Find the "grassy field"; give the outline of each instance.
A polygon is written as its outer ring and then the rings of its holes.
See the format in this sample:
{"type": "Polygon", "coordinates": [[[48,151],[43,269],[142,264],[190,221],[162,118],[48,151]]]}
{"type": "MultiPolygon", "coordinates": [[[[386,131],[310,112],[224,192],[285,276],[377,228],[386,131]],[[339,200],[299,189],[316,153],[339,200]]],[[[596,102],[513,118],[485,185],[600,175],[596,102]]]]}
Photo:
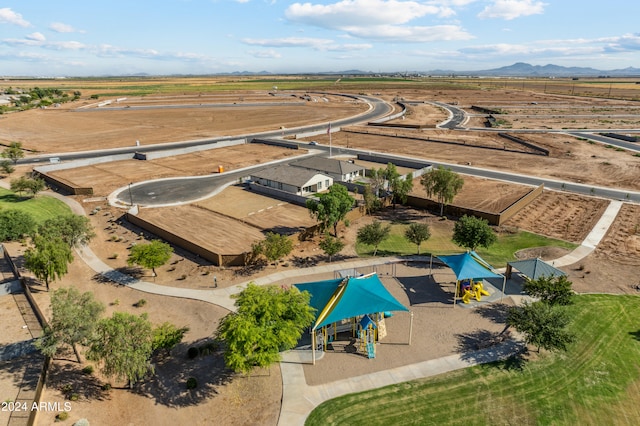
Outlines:
{"type": "Polygon", "coordinates": [[[574,425],[631,425],[640,423],[640,321],[637,314],[640,310],[640,298],[636,296],[583,295],[576,297],[576,303],[568,308],[574,320],[571,326],[578,338],[566,353],[544,353],[531,355],[535,360],[525,361],[521,358],[478,366],[431,378],[399,384],[363,393],[349,395],[325,402],[313,411],[306,422],[309,426],[333,424],[356,425],[574,425]]]}
{"type": "Polygon", "coordinates": [[[71,214],[71,209],[61,201],[52,197],[40,195],[34,198],[25,198],[18,196],[12,192],[5,189],[0,188],[0,209],[17,209],[30,213],[37,223],[41,223],[47,219],[53,217],[67,214],[71,214]]]}
{"type": "MultiPolygon", "coordinates": [[[[514,254],[519,250],[535,247],[554,246],[570,249],[576,248],[575,244],[564,241],[549,238],[539,235],[521,231],[511,234],[502,234],[498,236],[498,241],[488,249],[477,249],[478,254],[491,264],[497,267],[501,267],[508,261],[515,260],[514,254]]],[[[427,241],[422,243],[420,250],[421,254],[427,254],[439,255],[461,253],[465,251],[451,241],[451,234],[447,227],[430,226],[431,236],[427,241]]],[[[408,224],[392,224],[390,236],[378,247],[377,256],[401,255],[408,255],[417,254],[417,248],[415,244],[409,242],[403,237],[408,224]]],[[[355,248],[360,256],[373,256],[373,247],[358,243],[355,248]]]]}

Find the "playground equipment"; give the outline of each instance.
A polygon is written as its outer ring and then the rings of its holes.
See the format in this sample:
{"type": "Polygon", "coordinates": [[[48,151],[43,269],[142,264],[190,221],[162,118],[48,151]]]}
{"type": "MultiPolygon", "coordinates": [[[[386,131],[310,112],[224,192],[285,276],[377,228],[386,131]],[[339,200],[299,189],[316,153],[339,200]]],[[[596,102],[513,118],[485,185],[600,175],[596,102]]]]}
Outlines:
{"type": "Polygon", "coordinates": [[[375,358],[376,352],[375,344],[377,340],[377,325],[368,315],[364,315],[359,324],[358,336],[359,342],[359,351],[365,353],[369,359],[375,358]]]}
{"type": "Polygon", "coordinates": [[[489,296],[490,294],[486,289],[485,291],[482,281],[474,281],[470,279],[459,282],[459,290],[461,290],[463,303],[468,304],[473,297],[477,301],[481,301],[482,296],[489,296]]]}

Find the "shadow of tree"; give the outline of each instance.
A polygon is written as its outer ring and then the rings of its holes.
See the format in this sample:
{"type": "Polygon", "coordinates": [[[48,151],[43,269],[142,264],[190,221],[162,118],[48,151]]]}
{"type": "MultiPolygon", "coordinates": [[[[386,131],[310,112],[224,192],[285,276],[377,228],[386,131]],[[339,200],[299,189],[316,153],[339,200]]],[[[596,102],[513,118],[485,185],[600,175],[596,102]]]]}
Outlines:
{"type": "Polygon", "coordinates": [[[639,331],[629,332],[629,334],[637,340],[640,341],[640,330],[637,330],[639,331]]]}
{"type": "Polygon", "coordinates": [[[235,375],[232,371],[226,368],[222,354],[219,349],[208,355],[200,355],[193,359],[189,359],[187,355],[188,348],[205,346],[212,341],[211,337],[192,342],[182,343],[175,348],[170,357],[156,358],[154,363],[155,371],[153,377],[137,383],[134,387],[134,392],[152,398],[158,403],[170,407],[181,407],[197,405],[203,401],[218,394],[218,387],[222,386],[229,382],[235,375]],[[186,382],[191,376],[197,380],[197,387],[193,389],[187,389],[186,382]]]}
{"type": "Polygon", "coordinates": [[[478,307],[476,311],[479,315],[496,323],[501,324],[506,324],[508,312],[510,306],[506,304],[497,302],[478,307]]]}
{"type": "Polygon", "coordinates": [[[491,342],[489,339],[494,335],[500,335],[500,333],[492,333],[485,330],[480,331],[458,336],[459,340],[459,344],[458,348],[461,353],[461,359],[476,364],[494,363],[491,365],[499,365],[503,368],[507,368],[512,369],[525,362],[525,357],[518,361],[517,357],[523,357],[526,350],[526,345],[522,342],[516,341],[505,337],[505,341],[491,342]],[[509,361],[511,357],[516,357],[516,359],[509,361]]]}
{"type": "MultiPolygon", "coordinates": [[[[35,391],[44,363],[45,358],[38,352],[33,352],[5,361],[0,361],[0,381],[5,382],[11,382],[20,387],[26,391],[35,391]]],[[[7,395],[12,398],[14,396],[7,395]]]]}
{"type": "Polygon", "coordinates": [[[144,277],[145,271],[141,268],[137,266],[125,266],[103,273],[98,273],[93,275],[92,279],[97,282],[102,284],[109,283],[121,285],[125,285],[128,283],[139,280],[144,277]],[[125,278],[129,276],[129,280],[125,278]]]}
{"type": "Polygon", "coordinates": [[[82,371],[83,365],[67,361],[55,360],[50,367],[47,382],[47,386],[58,390],[68,398],[74,393],[80,398],[90,400],[104,400],[109,399],[109,391],[102,387],[106,384],[98,378],[82,371]]]}
{"type": "Polygon", "coordinates": [[[500,333],[487,330],[473,330],[475,331],[455,335],[458,341],[457,350],[458,352],[463,353],[474,351],[496,345],[505,339],[501,337],[500,333]]]}

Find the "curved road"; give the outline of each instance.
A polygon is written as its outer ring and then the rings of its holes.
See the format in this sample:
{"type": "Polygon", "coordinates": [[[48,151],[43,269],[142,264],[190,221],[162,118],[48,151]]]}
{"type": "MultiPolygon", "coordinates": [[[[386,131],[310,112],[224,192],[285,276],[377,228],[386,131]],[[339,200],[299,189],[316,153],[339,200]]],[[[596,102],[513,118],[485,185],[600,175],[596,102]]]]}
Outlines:
{"type": "MultiPolygon", "coordinates": [[[[26,158],[18,160],[17,164],[48,164],[52,161],[67,161],[111,156],[125,154],[130,154],[170,150],[210,144],[229,140],[248,139],[260,137],[280,137],[293,135],[303,132],[314,132],[326,130],[328,123],[276,130],[267,132],[222,137],[151,145],[135,146],[111,149],[43,155],[26,158]]],[[[374,97],[361,95],[340,95],[350,98],[364,100],[370,105],[370,109],[366,112],[355,116],[337,120],[331,122],[334,127],[357,124],[381,118],[393,110],[389,104],[382,100],[374,97]]]]}
{"type": "MultiPolygon", "coordinates": [[[[159,206],[184,203],[208,197],[226,185],[250,174],[248,169],[218,175],[150,181],[135,185],[120,191],[116,196],[119,202],[125,204],[136,204],[148,206],[159,206]]],[[[424,159],[424,167],[441,165],[450,168],[458,173],[534,186],[544,184],[546,188],[618,200],[634,202],[640,202],[640,192],[587,185],[513,173],[472,167],[433,161],[424,159]]],[[[462,109],[440,102],[433,103],[450,111],[450,118],[438,127],[453,129],[461,129],[467,118],[466,113],[462,109]]],[[[582,132],[565,132],[577,137],[583,137],[597,140],[601,142],[625,148],[638,150],[638,146],[631,143],[582,132]]],[[[339,148],[333,150],[341,154],[355,155],[370,152],[366,150],[339,148]]],[[[327,152],[330,147],[319,145],[313,148],[327,152]]],[[[256,171],[272,165],[262,165],[250,169],[256,171]]],[[[315,126],[314,130],[324,130],[327,125],[315,126]]],[[[274,136],[281,136],[281,131],[269,132],[274,136]]],[[[367,98],[368,102],[381,101],[374,98],[367,98]]],[[[353,119],[343,120],[353,122],[353,119]]],[[[398,158],[404,157],[389,155],[398,158]]],[[[284,162],[294,161],[290,159],[284,162]]],[[[367,119],[371,118],[370,114],[367,119]]]]}

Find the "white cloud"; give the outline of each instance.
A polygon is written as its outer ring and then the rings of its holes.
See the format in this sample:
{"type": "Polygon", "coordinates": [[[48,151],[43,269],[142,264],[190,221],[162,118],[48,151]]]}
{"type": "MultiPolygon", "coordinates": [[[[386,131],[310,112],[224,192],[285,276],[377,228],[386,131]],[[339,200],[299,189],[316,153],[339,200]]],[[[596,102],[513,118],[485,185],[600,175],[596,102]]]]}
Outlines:
{"type": "MultiPolygon", "coordinates": [[[[353,37],[399,42],[424,42],[450,40],[466,40],[474,38],[458,25],[413,26],[405,24],[428,15],[443,17],[450,17],[456,13],[448,6],[451,2],[441,2],[421,3],[412,1],[392,0],[343,0],[339,2],[327,5],[306,3],[294,3],[285,10],[285,17],[292,22],[316,26],[327,29],[342,31],[353,37]]],[[[470,0],[460,0],[460,3],[468,3],[470,0]]]]}
{"type": "Polygon", "coordinates": [[[288,38],[268,39],[243,39],[242,42],[246,44],[270,47],[308,47],[316,49],[320,49],[324,46],[328,46],[334,42],[328,39],[305,38],[301,37],[286,37],[288,38]]]}
{"type": "Polygon", "coordinates": [[[244,39],[242,42],[249,45],[255,45],[264,47],[285,48],[289,47],[300,48],[310,48],[319,51],[343,51],[366,50],[374,47],[370,44],[340,44],[328,39],[307,38],[297,37],[288,37],[290,38],[266,39],[244,39]]]}
{"type": "Polygon", "coordinates": [[[0,43],[13,46],[22,46],[39,47],[52,50],[80,50],[86,47],[84,44],[74,41],[47,41],[43,35],[39,33],[34,33],[23,39],[3,39],[0,43]]]}
{"type": "Polygon", "coordinates": [[[531,0],[496,0],[490,5],[485,7],[485,9],[478,14],[478,17],[482,19],[495,18],[509,20],[515,19],[520,17],[543,13],[546,4],[542,2],[531,0]]]}
{"type": "Polygon", "coordinates": [[[42,33],[38,32],[35,32],[31,34],[26,36],[25,38],[29,40],[40,41],[45,41],[46,39],[46,38],[42,33]]]}
{"type": "Polygon", "coordinates": [[[443,41],[464,40],[468,40],[474,37],[459,27],[454,25],[442,25],[429,27],[423,26],[404,26],[382,25],[373,27],[358,27],[344,29],[351,34],[358,37],[381,41],[405,43],[426,42],[443,41]]]}
{"type": "Polygon", "coordinates": [[[282,57],[282,55],[272,49],[268,49],[270,50],[257,50],[249,51],[248,54],[254,57],[261,59],[278,59],[282,57]]]}
{"type": "Polygon", "coordinates": [[[76,32],[80,33],[84,33],[84,31],[75,29],[73,26],[66,24],[58,22],[54,22],[49,25],[49,29],[56,32],[61,33],[72,33],[76,32]]]}
{"type": "Polygon", "coordinates": [[[347,27],[392,24],[396,25],[406,23],[414,19],[427,15],[436,15],[442,12],[449,13],[449,9],[427,4],[411,1],[387,0],[343,0],[339,2],[327,5],[306,3],[295,3],[289,6],[285,11],[286,18],[293,22],[302,23],[330,29],[341,29],[347,27]]]}
{"type": "Polygon", "coordinates": [[[24,27],[29,27],[31,24],[22,17],[22,15],[11,10],[11,8],[0,8],[0,23],[4,23],[13,24],[24,27]]]}

